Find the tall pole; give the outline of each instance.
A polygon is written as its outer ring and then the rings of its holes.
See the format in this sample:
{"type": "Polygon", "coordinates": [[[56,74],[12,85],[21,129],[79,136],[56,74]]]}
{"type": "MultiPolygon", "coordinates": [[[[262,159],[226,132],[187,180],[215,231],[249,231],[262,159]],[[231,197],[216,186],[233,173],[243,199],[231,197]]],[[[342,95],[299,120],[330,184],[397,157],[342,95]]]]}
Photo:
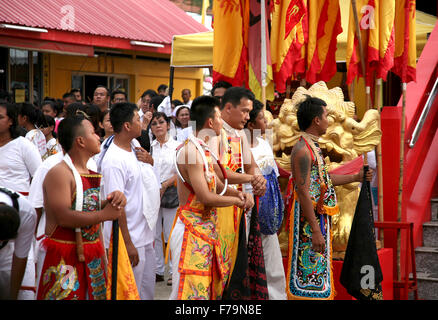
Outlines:
{"type": "MultiPolygon", "coordinates": [[[[365,83],[366,83],[366,72],[365,59],[363,47],[362,42],[358,16],[357,11],[356,0],[352,0],[352,5],[353,13],[355,24],[356,36],[358,40],[360,59],[362,72],[365,83]]],[[[366,86],[366,104],[367,111],[370,107],[370,103],[371,101],[370,94],[370,87],[366,86]]],[[[364,165],[368,165],[368,162],[367,155],[365,152],[364,157],[364,165]]]]}
{"type": "MultiPolygon", "coordinates": [[[[402,84],[402,117],[401,126],[400,149],[400,158],[399,179],[398,202],[397,222],[401,222],[402,216],[402,207],[403,185],[403,173],[404,157],[405,123],[406,96],[406,87],[407,85],[404,81],[402,84]]],[[[397,272],[398,280],[401,281],[401,254],[400,250],[401,242],[401,232],[399,228],[397,231],[397,272]]]]}
{"type": "MultiPolygon", "coordinates": [[[[380,222],[384,222],[383,207],[383,182],[382,159],[382,152],[381,143],[379,143],[376,148],[376,160],[377,164],[378,182],[378,218],[380,222]]],[[[376,83],[377,91],[377,101],[376,108],[380,114],[383,103],[382,98],[382,79],[377,79],[376,83]]],[[[383,248],[384,244],[384,234],[383,229],[380,229],[379,235],[379,239],[383,248]]],[[[381,127],[381,121],[379,116],[379,130],[381,127]]]]}
{"type": "Polygon", "coordinates": [[[117,300],[117,275],[118,269],[117,271],[118,263],[118,258],[119,236],[119,225],[118,220],[114,220],[112,226],[113,239],[112,244],[112,254],[111,287],[111,300],[117,300]]]}
{"type": "Polygon", "coordinates": [[[265,4],[265,0],[260,0],[260,19],[261,31],[260,29],[261,35],[261,50],[260,54],[261,60],[261,81],[262,97],[263,109],[266,110],[266,90],[267,82],[266,84],[267,72],[267,64],[266,35],[266,19],[265,4]]]}

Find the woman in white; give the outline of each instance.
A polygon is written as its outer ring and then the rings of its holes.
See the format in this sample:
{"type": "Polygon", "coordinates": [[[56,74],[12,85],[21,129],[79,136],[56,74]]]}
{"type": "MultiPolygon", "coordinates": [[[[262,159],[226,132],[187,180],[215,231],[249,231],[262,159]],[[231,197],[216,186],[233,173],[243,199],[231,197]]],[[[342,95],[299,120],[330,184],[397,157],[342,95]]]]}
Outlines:
{"type": "MultiPolygon", "coordinates": [[[[253,157],[261,171],[265,175],[269,174],[274,170],[278,178],[278,170],[270,144],[260,136],[265,133],[266,125],[266,120],[264,116],[263,104],[257,100],[253,104],[253,109],[250,113],[250,118],[245,127],[250,130],[251,136],[249,140],[251,143],[251,150],[253,157]]],[[[261,233],[267,283],[270,300],[287,300],[286,291],[286,280],[278,238],[276,233],[270,234],[265,234],[261,233]]]]}
{"type": "Polygon", "coordinates": [[[52,155],[56,154],[57,153],[62,152],[62,148],[58,141],[57,140],[55,131],[54,133],[55,124],[56,126],[55,119],[51,116],[45,115],[46,122],[48,126],[47,127],[42,129],[43,134],[45,135],[46,141],[46,153],[42,156],[43,161],[52,155]]]}
{"type": "MultiPolygon", "coordinates": [[[[23,195],[27,196],[29,192],[31,176],[32,178],[42,161],[37,148],[28,140],[18,135],[18,130],[17,109],[15,105],[9,104],[0,104],[0,186],[6,187],[23,195]]],[[[35,282],[35,264],[34,247],[32,246],[29,253],[26,268],[25,275],[23,279],[22,286],[28,288],[25,290],[20,290],[19,299],[28,300],[33,300],[36,292],[32,291],[36,287],[35,282]]],[[[13,243],[7,245],[13,246],[13,243]]],[[[10,250],[14,250],[11,246],[10,250]]]]}
{"type": "Polygon", "coordinates": [[[19,104],[18,124],[22,127],[27,131],[25,138],[32,142],[37,148],[42,158],[47,152],[46,137],[40,128],[47,127],[44,116],[41,110],[38,109],[31,104],[26,103],[19,104]]]}
{"type": "MultiPolygon", "coordinates": [[[[166,190],[175,186],[177,174],[174,164],[175,150],[180,144],[169,135],[170,119],[163,112],[155,112],[151,120],[151,131],[154,136],[154,139],[151,145],[151,152],[154,162],[153,168],[158,181],[161,184],[160,195],[162,197],[166,190]]],[[[157,224],[156,226],[155,241],[156,263],[157,267],[156,274],[156,281],[164,281],[164,255],[163,238],[166,245],[168,240],[169,235],[175,216],[178,204],[172,208],[164,208],[163,203],[159,211],[157,224]]],[[[171,275],[166,284],[171,285],[171,275]]],[[[169,270],[171,270],[171,265],[169,262],[169,270]]]]}
{"type": "Polygon", "coordinates": [[[192,128],[190,126],[189,128],[190,112],[190,107],[186,105],[181,105],[176,107],[174,111],[175,117],[176,136],[176,140],[180,142],[184,142],[192,132],[192,128]]]}

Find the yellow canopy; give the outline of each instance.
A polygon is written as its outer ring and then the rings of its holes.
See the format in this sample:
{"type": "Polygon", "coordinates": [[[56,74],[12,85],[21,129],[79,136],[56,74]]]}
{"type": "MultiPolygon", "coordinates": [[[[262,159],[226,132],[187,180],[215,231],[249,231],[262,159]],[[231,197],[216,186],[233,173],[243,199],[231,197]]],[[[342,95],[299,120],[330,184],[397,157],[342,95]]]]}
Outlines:
{"type": "MultiPolygon", "coordinates": [[[[213,31],[200,33],[174,36],[172,42],[171,67],[208,67],[213,65],[213,31]]],[[[416,17],[417,51],[417,57],[418,59],[427,40],[427,34],[432,32],[438,17],[416,10],[416,17]]],[[[346,49],[349,14],[349,7],[350,1],[340,1],[342,25],[343,31],[337,38],[337,44],[336,59],[339,63],[346,60],[346,49]]]]}
{"type": "Polygon", "coordinates": [[[170,67],[208,67],[213,65],[213,31],[207,32],[174,36],[172,42],[172,49],[170,67]]]}

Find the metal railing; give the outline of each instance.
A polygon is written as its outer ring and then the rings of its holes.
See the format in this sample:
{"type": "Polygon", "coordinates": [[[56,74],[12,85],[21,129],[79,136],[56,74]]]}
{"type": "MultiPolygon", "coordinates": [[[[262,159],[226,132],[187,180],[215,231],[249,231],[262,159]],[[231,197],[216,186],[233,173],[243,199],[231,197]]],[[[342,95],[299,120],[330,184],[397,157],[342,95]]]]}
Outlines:
{"type": "Polygon", "coordinates": [[[438,78],[436,78],[435,82],[427,100],[426,103],[418,120],[415,128],[409,141],[409,148],[413,148],[420,134],[425,121],[427,118],[429,112],[438,93],[438,78]]]}

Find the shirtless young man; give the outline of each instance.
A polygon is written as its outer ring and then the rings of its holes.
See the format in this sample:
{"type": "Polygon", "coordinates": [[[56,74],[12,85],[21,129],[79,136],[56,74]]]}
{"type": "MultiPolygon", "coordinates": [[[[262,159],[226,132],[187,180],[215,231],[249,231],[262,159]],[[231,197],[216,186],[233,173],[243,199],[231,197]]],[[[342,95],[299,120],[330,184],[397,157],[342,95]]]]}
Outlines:
{"type": "Polygon", "coordinates": [[[217,213],[215,208],[235,205],[243,208],[250,205],[246,194],[228,187],[216,175],[213,167],[214,157],[210,152],[206,144],[210,137],[219,135],[222,127],[221,115],[215,98],[205,96],[194,99],[191,110],[191,120],[196,122],[196,132],[197,138],[191,134],[180,150],[177,150],[178,188],[180,203],[177,213],[177,219],[171,234],[169,243],[171,251],[173,271],[173,285],[170,299],[220,299],[223,291],[223,286],[220,280],[223,276],[224,268],[224,263],[221,252],[222,246],[216,230],[217,213]]]}
{"type": "Polygon", "coordinates": [[[64,119],[60,124],[58,130],[59,140],[66,153],[64,160],[49,171],[43,184],[44,204],[46,215],[46,237],[42,245],[45,251],[41,252],[43,261],[37,294],[37,299],[106,299],[106,287],[105,256],[101,228],[101,222],[118,219],[126,202],[126,197],[120,191],[116,191],[109,195],[104,203],[100,201],[100,181],[101,175],[87,169],[88,159],[100,151],[100,141],[90,121],[79,115],[64,119]]]}

